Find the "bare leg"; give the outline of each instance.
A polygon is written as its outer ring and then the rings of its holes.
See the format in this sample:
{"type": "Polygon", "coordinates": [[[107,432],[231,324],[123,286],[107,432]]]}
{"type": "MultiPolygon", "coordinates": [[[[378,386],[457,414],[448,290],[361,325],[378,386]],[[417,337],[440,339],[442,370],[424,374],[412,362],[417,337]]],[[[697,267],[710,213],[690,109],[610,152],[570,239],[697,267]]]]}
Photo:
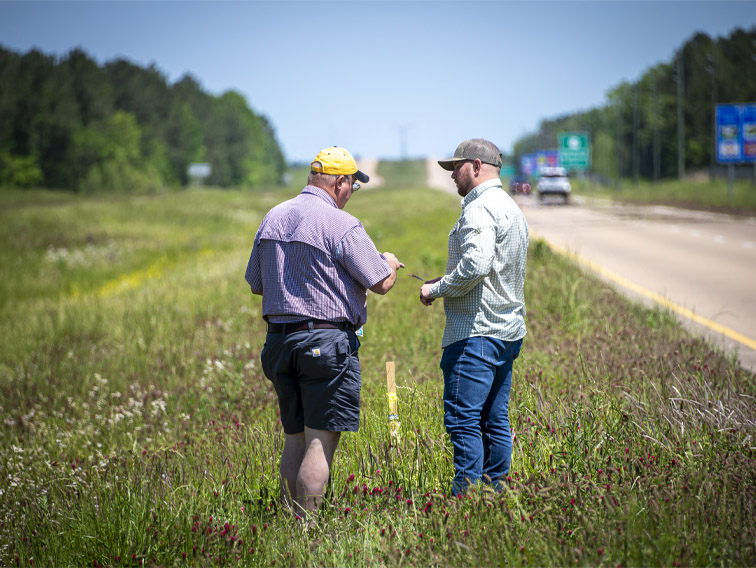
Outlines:
{"type": "Polygon", "coordinates": [[[340,432],[335,432],[305,428],[305,451],[296,481],[297,495],[296,501],[299,514],[315,511],[321,503],[330,474],[330,469],[334,454],[340,440],[340,432]]]}
{"type": "Polygon", "coordinates": [[[301,464],[305,454],[306,444],[305,433],[299,433],[291,435],[287,434],[279,468],[280,480],[280,499],[282,504],[291,510],[294,510],[295,500],[297,496],[297,478],[301,464]]]}

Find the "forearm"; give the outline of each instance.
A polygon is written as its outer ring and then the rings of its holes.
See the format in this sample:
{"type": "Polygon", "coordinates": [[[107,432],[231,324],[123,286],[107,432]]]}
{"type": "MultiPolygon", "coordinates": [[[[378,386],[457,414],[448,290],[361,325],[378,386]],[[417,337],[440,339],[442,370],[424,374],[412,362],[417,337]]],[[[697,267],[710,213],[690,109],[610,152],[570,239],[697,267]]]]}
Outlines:
{"type": "Polygon", "coordinates": [[[473,264],[465,263],[463,259],[453,271],[446,275],[430,286],[428,291],[431,298],[449,297],[460,297],[465,295],[477,286],[485,277],[488,272],[484,267],[473,264]]]}
{"type": "Polygon", "coordinates": [[[399,261],[393,254],[386,252],[383,255],[391,271],[389,275],[371,287],[370,290],[375,293],[382,295],[386,294],[394,285],[396,282],[398,269],[404,267],[404,264],[399,261]]]}

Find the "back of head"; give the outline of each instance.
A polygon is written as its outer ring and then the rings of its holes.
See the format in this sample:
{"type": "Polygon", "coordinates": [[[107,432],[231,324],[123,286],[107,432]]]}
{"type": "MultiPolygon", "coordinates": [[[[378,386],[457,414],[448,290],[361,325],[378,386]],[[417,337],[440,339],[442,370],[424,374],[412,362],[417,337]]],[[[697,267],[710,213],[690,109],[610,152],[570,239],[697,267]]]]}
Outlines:
{"type": "Polygon", "coordinates": [[[311,169],[308,175],[308,179],[307,184],[323,188],[329,187],[338,176],[337,174],[332,174],[322,173],[322,164],[318,161],[313,161],[311,165],[311,169]]]}

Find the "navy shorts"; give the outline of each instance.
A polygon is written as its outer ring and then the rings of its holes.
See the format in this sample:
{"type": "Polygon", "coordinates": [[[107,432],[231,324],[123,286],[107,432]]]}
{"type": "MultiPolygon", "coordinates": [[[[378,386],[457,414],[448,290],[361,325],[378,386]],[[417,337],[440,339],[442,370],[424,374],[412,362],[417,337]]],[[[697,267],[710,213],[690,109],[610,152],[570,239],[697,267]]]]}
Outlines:
{"type": "Polygon", "coordinates": [[[359,341],[354,331],[337,329],[312,329],[287,334],[268,332],[261,356],[263,372],[274,385],[278,398],[281,420],[285,434],[297,434],[303,432],[305,426],[312,429],[331,431],[357,431],[359,426],[359,412],[361,381],[358,353],[359,341]]]}

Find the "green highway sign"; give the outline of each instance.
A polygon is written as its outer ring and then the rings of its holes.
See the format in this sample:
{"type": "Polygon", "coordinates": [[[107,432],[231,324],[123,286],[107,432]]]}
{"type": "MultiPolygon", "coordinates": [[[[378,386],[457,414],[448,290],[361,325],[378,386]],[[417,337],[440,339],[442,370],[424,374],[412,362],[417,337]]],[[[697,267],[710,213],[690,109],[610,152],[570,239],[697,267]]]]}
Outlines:
{"type": "Polygon", "coordinates": [[[573,170],[585,170],[590,168],[591,162],[591,151],[590,134],[585,132],[558,132],[558,142],[559,162],[562,167],[573,170]]]}

